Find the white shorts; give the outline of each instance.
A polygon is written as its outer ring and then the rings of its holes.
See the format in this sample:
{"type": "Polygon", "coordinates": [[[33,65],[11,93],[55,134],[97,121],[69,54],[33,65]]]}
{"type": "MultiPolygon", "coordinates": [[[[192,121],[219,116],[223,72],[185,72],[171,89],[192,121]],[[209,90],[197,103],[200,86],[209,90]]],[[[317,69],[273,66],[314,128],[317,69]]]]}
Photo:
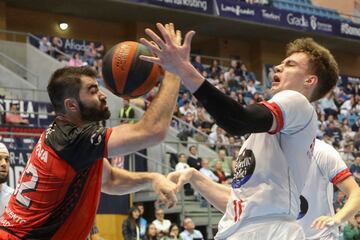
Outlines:
{"type": "MultiPolygon", "coordinates": [[[[313,239],[320,240],[339,240],[339,236],[336,234],[330,234],[328,235],[323,237],[317,238],[311,238],[311,240],[315,240],[313,239]]],[[[305,239],[308,240],[308,238],[305,239]]]]}
{"type": "Polygon", "coordinates": [[[256,223],[249,223],[245,224],[233,235],[226,239],[231,240],[240,240],[238,239],[245,240],[305,240],[305,235],[301,226],[295,221],[283,221],[272,221],[271,222],[267,221],[261,222],[257,221],[256,223]]]}

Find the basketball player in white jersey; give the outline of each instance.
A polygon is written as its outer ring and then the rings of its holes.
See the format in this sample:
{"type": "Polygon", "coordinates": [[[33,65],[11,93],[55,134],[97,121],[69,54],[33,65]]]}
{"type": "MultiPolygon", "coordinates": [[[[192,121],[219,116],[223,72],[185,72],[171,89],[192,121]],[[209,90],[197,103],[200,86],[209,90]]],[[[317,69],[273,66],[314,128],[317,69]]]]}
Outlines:
{"type": "Polygon", "coordinates": [[[306,206],[304,212],[301,212],[299,222],[305,231],[306,239],[311,240],[315,239],[326,240],[332,240],[339,239],[339,235],[338,228],[340,224],[354,216],[360,208],[360,189],[355,181],[346,165],[337,151],[330,145],[320,140],[316,140],[314,150],[313,161],[310,167],[305,186],[302,191],[302,206],[306,206]],[[348,198],[343,208],[335,214],[333,206],[333,185],[335,185],[348,196],[348,198]]]}
{"type": "Polygon", "coordinates": [[[185,35],[184,44],[179,46],[173,43],[170,36],[162,24],[157,24],[158,29],[161,33],[162,39],[149,28],[144,31],[154,42],[143,39],[139,40],[144,44],[154,53],[154,57],[141,56],[141,59],[159,64],[166,70],[178,75],[185,85],[212,116],[218,125],[234,136],[253,132],[243,145],[237,160],[235,173],[231,188],[213,182],[194,169],[189,169],[179,172],[172,173],[167,177],[177,183],[180,190],[183,184],[189,182],[214,206],[225,213],[218,226],[218,232],[214,239],[229,239],[294,240],[305,238],[302,228],[296,221],[300,204],[299,196],[304,185],[306,177],[311,161],[315,138],[317,119],[314,109],[310,103],[324,96],[336,83],[338,79],[338,69],[336,61],[328,50],[316,43],[311,39],[299,39],[289,44],[287,50],[287,57],[275,69],[272,88],[273,98],[269,101],[243,107],[211,85],[191,64],[189,60],[191,40],[194,34],[192,30],[185,35]]]}

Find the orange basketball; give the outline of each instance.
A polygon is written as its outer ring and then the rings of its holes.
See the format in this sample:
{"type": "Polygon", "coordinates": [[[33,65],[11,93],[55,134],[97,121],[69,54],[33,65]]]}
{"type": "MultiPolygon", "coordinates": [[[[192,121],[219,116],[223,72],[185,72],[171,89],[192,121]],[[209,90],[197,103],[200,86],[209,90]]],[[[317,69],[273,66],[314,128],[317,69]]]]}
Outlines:
{"type": "Polygon", "coordinates": [[[108,89],[116,95],[125,98],[134,98],[143,95],[152,89],[155,85],[162,72],[159,65],[144,61],[139,59],[140,54],[150,56],[152,55],[149,49],[141,43],[130,41],[125,41],[116,45],[109,50],[104,57],[103,62],[103,67],[102,72],[105,84],[108,89]]]}

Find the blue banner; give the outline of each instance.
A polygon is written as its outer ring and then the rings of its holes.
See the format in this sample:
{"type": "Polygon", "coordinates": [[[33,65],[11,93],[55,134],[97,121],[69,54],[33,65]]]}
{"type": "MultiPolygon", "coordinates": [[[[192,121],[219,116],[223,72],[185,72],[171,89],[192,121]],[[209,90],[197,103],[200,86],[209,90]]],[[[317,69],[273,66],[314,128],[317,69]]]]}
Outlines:
{"type": "Polygon", "coordinates": [[[318,16],[299,13],[258,5],[251,5],[230,0],[216,0],[215,13],[220,16],[234,18],[256,22],[263,24],[275,25],[279,27],[291,28],[291,29],[308,32],[312,32],[350,38],[360,39],[360,25],[330,19],[318,16]]]}
{"type": "Polygon", "coordinates": [[[169,8],[178,9],[200,13],[213,14],[213,0],[132,0],[132,2],[136,2],[145,3],[153,5],[161,6],[169,8]]]}

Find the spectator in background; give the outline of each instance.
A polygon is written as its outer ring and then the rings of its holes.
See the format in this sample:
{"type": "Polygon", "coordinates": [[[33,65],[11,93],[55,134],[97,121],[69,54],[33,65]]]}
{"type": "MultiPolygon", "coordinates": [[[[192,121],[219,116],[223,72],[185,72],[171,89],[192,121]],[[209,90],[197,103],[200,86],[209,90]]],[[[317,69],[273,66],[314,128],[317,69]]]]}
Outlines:
{"type": "Polygon", "coordinates": [[[199,143],[207,143],[208,139],[208,138],[205,131],[202,126],[202,124],[199,124],[197,128],[197,130],[193,135],[194,140],[195,140],[199,143]]]}
{"type": "Polygon", "coordinates": [[[185,169],[190,168],[190,167],[187,162],[187,158],[185,154],[184,153],[180,153],[178,156],[178,162],[175,167],[175,171],[180,171],[185,169]]]}
{"type": "Polygon", "coordinates": [[[360,118],[358,118],[355,123],[351,126],[352,131],[354,132],[358,132],[358,131],[360,128],[360,118]]]}
{"type": "Polygon", "coordinates": [[[9,152],[6,146],[2,143],[0,143],[0,194],[0,216],[3,214],[10,198],[13,193],[14,189],[10,188],[6,183],[8,179],[9,172],[10,158],[9,152]]]}
{"type": "Polygon", "coordinates": [[[193,105],[191,101],[186,100],[186,101],[183,102],[183,106],[180,107],[179,110],[182,115],[187,115],[185,114],[190,113],[194,115],[194,117],[196,113],[196,109],[193,105]]]}
{"type": "Polygon", "coordinates": [[[209,168],[209,163],[208,159],[204,158],[203,158],[201,162],[201,167],[199,171],[204,175],[211,179],[212,180],[216,182],[220,181],[219,180],[219,179],[209,168]]]}
{"type": "Polygon", "coordinates": [[[246,80],[247,84],[248,83],[252,80],[254,84],[258,82],[257,81],[255,74],[253,72],[249,72],[247,69],[246,65],[243,62],[240,66],[240,76],[241,78],[246,80]]]}
{"type": "Polygon", "coordinates": [[[100,235],[99,234],[99,230],[95,223],[94,223],[93,227],[92,227],[89,235],[87,239],[85,240],[102,240],[103,238],[102,239],[100,235]]]}
{"type": "Polygon", "coordinates": [[[60,55],[61,57],[62,55],[63,54],[58,51],[64,52],[63,43],[62,45],[62,40],[58,37],[53,37],[51,43],[52,47],[51,54],[54,58],[59,59],[60,55]]]}
{"type": "Polygon", "coordinates": [[[325,112],[325,118],[327,119],[329,115],[334,115],[332,116],[336,117],[338,113],[338,108],[335,103],[334,98],[335,96],[333,91],[331,91],[323,98],[319,100],[321,109],[325,112]]]}
{"type": "Polygon", "coordinates": [[[86,46],[84,54],[85,61],[86,61],[88,65],[92,66],[94,63],[95,59],[97,55],[97,52],[96,51],[94,42],[90,42],[88,46],[86,46]]]}
{"type": "Polygon", "coordinates": [[[50,54],[51,50],[51,43],[49,42],[47,37],[43,37],[39,42],[39,50],[43,52],[43,53],[50,54]]]}
{"type": "Polygon", "coordinates": [[[84,63],[81,58],[80,53],[76,52],[76,54],[75,52],[70,60],[69,59],[68,66],[73,67],[79,67],[84,65],[84,63]]]}
{"type": "Polygon", "coordinates": [[[214,169],[214,173],[218,178],[219,179],[218,182],[223,184],[227,184],[227,179],[223,170],[222,166],[222,162],[219,160],[215,162],[214,169]]]}
{"type": "Polygon", "coordinates": [[[139,224],[140,232],[140,236],[142,239],[145,235],[148,223],[148,221],[143,217],[144,211],[144,205],[143,203],[140,203],[136,204],[136,206],[139,210],[140,212],[139,224]]]}
{"type": "Polygon", "coordinates": [[[157,230],[157,235],[159,236],[163,236],[168,234],[169,233],[169,229],[171,224],[170,220],[164,219],[164,211],[161,209],[156,209],[155,211],[155,215],[156,219],[152,222],[155,226],[157,230]]]}
{"type": "Polygon", "coordinates": [[[350,171],[353,175],[357,183],[360,185],[360,156],[356,156],[356,157],[353,163],[350,167],[350,171]]]}
{"type": "Polygon", "coordinates": [[[173,225],[172,223],[169,229],[169,235],[162,238],[161,240],[183,240],[179,233],[180,233],[179,228],[177,224],[173,223],[173,225]]]}
{"type": "Polygon", "coordinates": [[[340,154],[342,158],[345,162],[348,167],[350,167],[353,162],[355,158],[354,159],[352,144],[348,143],[347,142],[344,146],[344,148],[340,150],[340,154]]]}
{"type": "Polygon", "coordinates": [[[193,60],[192,64],[201,74],[205,69],[201,62],[201,57],[202,56],[198,55],[196,57],[195,55],[194,62],[193,60]]]}
{"type": "Polygon", "coordinates": [[[237,142],[234,136],[229,136],[229,145],[226,146],[226,151],[230,157],[231,156],[232,158],[236,158],[237,156],[237,154],[241,146],[240,146],[239,142],[237,142]]]}
{"type": "Polygon", "coordinates": [[[135,117],[135,112],[132,106],[130,106],[130,104],[129,100],[125,99],[123,99],[123,106],[120,111],[119,113],[120,123],[132,123],[135,121],[133,120],[135,117]]]}
{"type": "Polygon", "coordinates": [[[345,193],[339,190],[339,191],[337,192],[336,199],[333,204],[333,205],[335,212],[336,213],[343,208],[344,205],[346,200],[345,193]]]}
{"type": "Polygon", "coordinates": [[[221,67],[220,67],[218,62],[215,58],[213,61],[212,59],[212,64],[210,66],[206,71],[207,71],[210,77],[214,78],[218,78],[220,74],[222,71],[221,67]]]}
{"type": "Polygon", "coordinates": [[[29,121],[27,119],[23,119],[19,113],[18,109],[18,105],[13,103],[10,106],[10,111],[6,113],[5,118],[5,122],[8,124],[25,124],[25,125],[29,124],[29,121]]]}
{"type": "Polygon", "coordinates": [[[141,239],[145,240],[158,240],[159,238],[157,236],[157,230],[155,224],[151,223],[147,226],[146,231],[144,238],[141,239]]]}
{"type": "Polygon", "coordinates": [[[228,156],[227,157],[226,149],[222,148],[221,147],[218,151],[218,158],[216,160],[221,162],[222,166],[222,170],[224,171],[225,175],[226,179],[227,178],[231,177],[232,173],[231,172],[231,166],[232,158],[228,156]]]}
{"type": "Polygon", "coordinates": [[[190,153],[188,157],[187,162],[189,166],[198,170],[201,168],[201,159],[198,155],[198,150],[196,146],[194,145],[193,145],[189,147],[189,153],[190,153]]]}
{"type": "Polygon", "coordinates": [[[215,131],[209,134],[208,140],[210,147],[214,149],[219,148],[222,146],[229,144],[228,138],[225,135],[225,133],[223,129],[217,126],[214,128],[216,128],[215,131]]]}
{"type": "Polygon", "coordinates": [[[179,96],[178,102],[178,106],[181,107],[183,106],[186,101],[189,101],[187,102],[191,101],[191,97],[190,99],[189,94],[188,92],[183,92],[181,96],[179,96]]]}
{"type": "Polygon", "coordinates": [[[122,229],[123,239],[126,240],[140,240],[140,230],[139,226],[140,210],[136,207],[132,207],[129,211],[127,220],[125,219],[122,225],[122,229]]]}
{"type": "Polygon", "coordinates": [[[356,214],[354,218],[348,221],[344,228],[344,240],[359,240],[360,238],[360,213],[356,214]]]}
{"type": "Polygon", "coordinates": [[[195,229],[195,225],[190,217],[185,217],[183,221],[183,223],[184,231],[180,233],[181,238],[184,240],[202,240],[204,239],[203,236],[201,232],[195,229]]]}

